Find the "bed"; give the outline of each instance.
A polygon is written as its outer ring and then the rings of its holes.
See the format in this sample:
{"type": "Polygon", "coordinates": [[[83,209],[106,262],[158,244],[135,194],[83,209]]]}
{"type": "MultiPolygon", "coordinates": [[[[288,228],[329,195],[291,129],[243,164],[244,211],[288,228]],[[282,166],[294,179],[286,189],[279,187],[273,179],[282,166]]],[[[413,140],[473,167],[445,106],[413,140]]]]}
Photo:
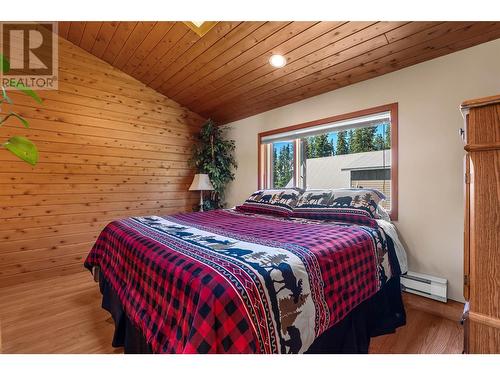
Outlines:
{"type": "Polygon", "coordinates": [[[378,225],[363,225],[340,221],[284,217],[259,213],[243,212],[233,208],[206,212],[183,213],[171,216],[134,217],[111,222],[101,233],[84,264],[90,270],[98,270],[104,308],[110,312],[115,323],[114,346],[125,346],[125,353],[367,353],[371,337],[392,332],[405,323],[405,313],[401,298],[399,276],[406,268],[400,243],[391,223],[377,219],[378,225]]]}

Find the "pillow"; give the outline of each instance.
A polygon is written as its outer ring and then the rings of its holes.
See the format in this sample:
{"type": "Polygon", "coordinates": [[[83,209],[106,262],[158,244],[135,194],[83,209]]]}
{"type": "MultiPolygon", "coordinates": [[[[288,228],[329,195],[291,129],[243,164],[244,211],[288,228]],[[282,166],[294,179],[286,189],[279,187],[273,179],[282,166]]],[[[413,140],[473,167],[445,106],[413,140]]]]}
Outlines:
{"type": "Polygon", "coordinates": [[[340,220],[363,225],[376,226],[375,219],[379,218],[377,211],[379,203],[386,198],[381,192],[371,189],[364,189],[355,188],[351,189],[342,189],[310,190],[305,191],[302,195],[294,209],[292,216],[304,218],[330,220],[340,220]]]}
{"type": "Polygon", "coordinates": [[[283,216],[288,216],[292,214],[293,210],[299,199],[302,192],[300,189],[292,188],[287,188],[285,189],[267,189],[259,190],[254,193],[241,205],[236,207],[237,210],[247,212],[273,214],[283,216]]]}

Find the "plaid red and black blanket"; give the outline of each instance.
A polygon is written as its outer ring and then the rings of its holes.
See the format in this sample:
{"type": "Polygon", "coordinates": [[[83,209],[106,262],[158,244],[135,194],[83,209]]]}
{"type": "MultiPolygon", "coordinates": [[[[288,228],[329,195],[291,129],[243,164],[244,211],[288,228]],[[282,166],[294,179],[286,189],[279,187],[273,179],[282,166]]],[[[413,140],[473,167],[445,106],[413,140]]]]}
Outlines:
{"type": "Polygon", "coordinates": [[[219,210],[202,213],[188,213],[162,217],[155,216],[130,218],[112,222],[103,230],[85,262],[87,268],[99,266],[103,275],[117,294],[128,317],[144,335],[155,353],[301,353],[307,350],[316,337],[346,316],[354,307],[375,294],[394,271],[387,260],[388,242],[383,231],[378,228],[344,223],[281,218],[228,210],[219,210]]]}

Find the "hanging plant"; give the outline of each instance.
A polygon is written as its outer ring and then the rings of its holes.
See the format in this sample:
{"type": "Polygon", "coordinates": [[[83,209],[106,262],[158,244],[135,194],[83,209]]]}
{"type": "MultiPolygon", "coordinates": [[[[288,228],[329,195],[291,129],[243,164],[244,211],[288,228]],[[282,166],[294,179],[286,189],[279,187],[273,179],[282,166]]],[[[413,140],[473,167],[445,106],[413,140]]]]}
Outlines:
{"type": "Polygon", "coordinates": [[[193,146],[192,157],[190,160],[191,165],[195,167],[198,173],[207,173],[215,190],[210,193],[210,198],[205,200],[204,207],[205,210],[220,208],[224,208],[224,192],[227,185],[230,181],[234,180],[234,175],[233,170],[238,167],[234,156],[235,144],[234,140],[226,140],[226,134],[227,128],[218,127],[210,118],[202,127],[198,136],[198,142],[193,146]]]}
{"type": "MultiPolygon", "coordinates": [[[[0,144],[0,146],[6,149],[19,158],[33,166],[37,164],[39,156],[36,146],[27,138],[20,136],[13,136],[5,142],[0,144]]],[[[24,127],[29,128],[29,122],[18,113],[8,110],[4,112],[4,106],[9,106],[13,105],[12,99],[7,95],[7,91],[5,87],[1,85],[0,112],[0,128],[9,118],[17,119],[24,127]]],[[[35,92],[19,82],[13,87],[34,99],[36,101],[41,104],[42,101],[35,92]]],[[[0,73],[7,73],[10,69],[10,64],[1,53],[0,55],[0,73]]]]}

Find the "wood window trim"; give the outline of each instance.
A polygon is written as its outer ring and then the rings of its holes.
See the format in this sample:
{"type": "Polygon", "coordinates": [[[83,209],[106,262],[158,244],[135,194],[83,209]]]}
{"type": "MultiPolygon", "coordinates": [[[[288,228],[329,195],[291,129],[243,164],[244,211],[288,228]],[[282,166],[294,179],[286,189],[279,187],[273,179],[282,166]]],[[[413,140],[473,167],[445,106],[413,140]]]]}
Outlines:
{"type": "MultiPolygon", "coordinates": [[[[391,113],[391,209],[390,214],[391,220],[398,221],[398,102],[388,104],[343,114],[289,126],[258,133],[257,141],[258,159],[258,189],[262,188],[263,177],[265,174],[264,168],[262,168],[262,154],[263,154],[261,141],[263,137],[280,133],[297,130],[324,124],[331,122],[335,122],[388,111],[391,113]]],[[[294,158],[296,157],[294,152],[294,158]]]]}

